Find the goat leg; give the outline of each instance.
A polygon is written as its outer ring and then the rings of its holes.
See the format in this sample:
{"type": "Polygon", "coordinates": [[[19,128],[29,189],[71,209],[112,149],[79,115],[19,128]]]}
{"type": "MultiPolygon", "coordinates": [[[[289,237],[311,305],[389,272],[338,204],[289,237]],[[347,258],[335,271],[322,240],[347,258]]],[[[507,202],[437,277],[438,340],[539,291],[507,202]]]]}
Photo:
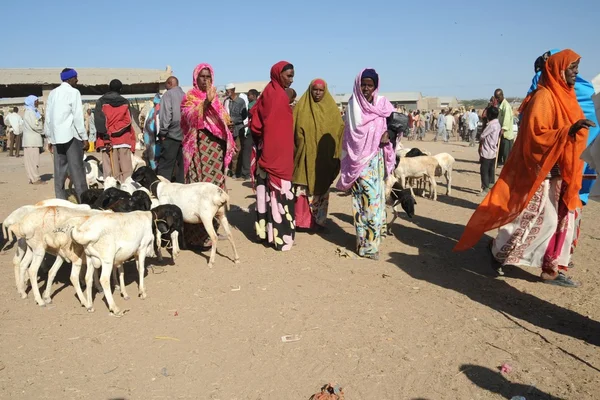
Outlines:
{"type": "Polygon", "coordinates": [[[51,297],[52,285],[58,271],[64,262],[63,258],[57,255],[56,259],[48,273],[45,291],[44,289],[43,299],[46,304],[51,304],[52,302],[51,297]]]}
{"type": "Polygon", "coordinates": [[[144,280],[145,264],[145,258],[146,256],[145,251],[140,251],[137,260],[136,258],[136,263],[138,271],[139,277],[139,297],[142,299],[146,299],[147,295],[145,288],[144,280]]]}
{"type": "Polygon", "coordinates": [[[33,258],[31,264],[28,269],[28,273],[30,278],[32,289],[36,303],[40,306],[43,307],[47,304],[42,300],[37,279],[39,269],[44,258],[45,251],[41,250],[41,253],[38,249],[38,252],[33,252],[33,258]]]}
{"type": "Polygon", "coordinates": [[[126,290],[124,279],[124,268],[123,264],[119,264],[117,268],[118,273],[119,277],[120,291],[121,295],[124,299],[125,300],[129,300],[130,298],[126,290]]]}
{"type": "MultiPolygon", "coordinates": [[[[87,297],[83,293],[80,284],[80,275],[82,267],[81,262],[72,263],[72,267],[70,276],[70,280],[76,291],[78,297],[82,306],[89,310],[90,306],[89,306],[87,297]]],[[[86,275],[87,278],[87,272],[86,275]]]]}
{"type": "Polygon", "coordinates": [[[237,265],[240,261],[240,260],[233,238],[233,237],[229,223],[226,217],[225,213],[223,213],[220,219],[220,222],[224,229],[226,233],[228,239],[232,246],[234,254],[234,261],[237,265]]]}
{"type": "Polygon", "coordinates": [[[113,314],[117,316],[121,316],[122,314],[115,302],[111,290],[110,281],[112,272],[114,268],[111,262],[106,262],[102,261],[102,267],[100,280],[109,309],[113,314]]]}

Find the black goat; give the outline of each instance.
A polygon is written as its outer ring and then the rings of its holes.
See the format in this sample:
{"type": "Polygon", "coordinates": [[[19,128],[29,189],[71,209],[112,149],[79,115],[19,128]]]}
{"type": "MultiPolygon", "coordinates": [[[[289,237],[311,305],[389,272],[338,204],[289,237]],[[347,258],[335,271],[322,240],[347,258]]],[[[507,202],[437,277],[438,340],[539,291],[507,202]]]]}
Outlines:
{"type": "Polygon", "coordinates": [[[112,187],[105,190],[101,194],[91,207],[94,209],[109,209],[110,205],[122,199],[128,199],[132,197],[128,192],[112,187]]]}
{"type": "Polygon", "coordinates": [[[89,205],[92,207],[105,190],[102,189],[89,189],[85,191],[81,194],[81,196],[80,203],[89,205]]]}
{"type": "Polygon", "coordinates": [[[140,191],[134,191],[130,197],[126,198],[122,198],[115,201],[107,205],[105,209],[109,209],[115,212],[147,211],[150,211],[151,207],[151,200],[147,193],[140,191]]]}
{"type": "Polygon", "coordinates": [[[173,261],[178,254],[180,249],[185,249],[184,232],[184,223],[182,211],[178,206],[169,204],[160,205],[151,210],[155,227],[155,233],[156,239],[154,243],[154,249],[159,259],[163,259],[159,248],[165,246],[172,249],[172,254],[173,261]],[[160,247],[159,244],[158,235],[160,235],[160,247]]]}
{"type": "Polygon", "coordinates": [[[416,148],[411,148],[413,149],[409,150],[405,156],[406,157],[415,157],[423,156],[427,155],[423,153],[420,149],[416,148]]]}
{"type": "Polygon", "coordinates": [[[388,233],[392,234],[391,233],[391,226],[398,216],[397,206],[400,205],[406,213],[409,218],[413,218],[415,214],[415,205],[417,204],[416,200],[412,195],[409,189],[404,189],[393,187],[390,196],[390,201],[392,208],[393,212],[393,216],[392,220],[388,224],[388,233]]]}

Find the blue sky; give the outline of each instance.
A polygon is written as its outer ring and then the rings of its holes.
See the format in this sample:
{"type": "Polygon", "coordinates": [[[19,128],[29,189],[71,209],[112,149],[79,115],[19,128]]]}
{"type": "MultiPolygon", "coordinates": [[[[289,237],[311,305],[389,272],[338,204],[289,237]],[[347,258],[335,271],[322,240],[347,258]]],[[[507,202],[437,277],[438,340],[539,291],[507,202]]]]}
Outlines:
{"type": "Polygon", "coordinates": [[[295,89],[302,94],[311,79],[321,77],[328,81],[333,92],[342,93],[351,90],[355,75],[364,67],[375,67],[380,74],[382,91],[420,91],[425,95],[455,95],[460,99],[490,97],[495,87],[503,87],[507,96],[524,96],[531,80],[535,58],[550,48],[572,48],[582,56],[580,75],[589,80],[600,72],[600,45],[598,37],[600,14],[598,0],[569,1],[545,0],[461,1],[406,2],[401,0],[359,1],[354,0],[254,1],[206,1],[180,0],[162,1],[112,0],[98,1],[31,0],[3,2],[0,11],[4,41],[0,64],[1,68],[64,67],[164,68],[170,64],[184,86],[191,84],[193,67],[203,61],[214,65],[217,85],[233,81],[268,80],[270,66],[281,59],[292,62],[296,69],[295,89]]]}

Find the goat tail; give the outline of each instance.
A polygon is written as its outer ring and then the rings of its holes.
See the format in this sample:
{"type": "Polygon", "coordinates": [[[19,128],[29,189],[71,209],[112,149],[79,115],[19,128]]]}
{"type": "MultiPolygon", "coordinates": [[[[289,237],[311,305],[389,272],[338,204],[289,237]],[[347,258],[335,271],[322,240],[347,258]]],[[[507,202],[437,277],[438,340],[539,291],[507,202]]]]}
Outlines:
{"type": "Polygon", "coordinates": [[[85,229],[81,229],[81,227],[74,227],[71,233],[71,236],[74,241],[79,244],[83,246],[87,245],[95,239],[90,233],[92,233],[90,231],[85,229]]]}
{"type": "Polygon", "coordinates": [[[230,203],[229,205],[230,198],[226,191],[222,189],[219,189],[219,192],[215,200],[216,200],[215,205],[219,208],[225,206],[227,211],[229,211],[230,207],[230,203]]]}

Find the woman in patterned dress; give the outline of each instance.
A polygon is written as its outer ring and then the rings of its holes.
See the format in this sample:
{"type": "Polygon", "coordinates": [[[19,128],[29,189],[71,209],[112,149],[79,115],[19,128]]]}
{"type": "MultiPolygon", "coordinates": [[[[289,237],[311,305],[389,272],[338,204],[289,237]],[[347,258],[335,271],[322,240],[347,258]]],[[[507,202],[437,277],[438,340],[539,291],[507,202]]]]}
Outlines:
{"type": "Polygon", "coordinates": [[[386,120],[394,110],[393,106],[384,96],[378,96],[379,76],[374,69],[365,69],[356,77],[352,96],[348,103],[342,147],[341,175],[336,188],[345,191],[351,190],[353,205],[354,222],[357,239],[357,252],[359,256],[376,260],[379,259],[379,245],[386,232],[385,176],[391,174],[395,166],[395,154],[388,134],[386,120]]]}
{"type": "MultiPolygon", "coordinates": [[[[230,164],[235,150],[235,143],[231,132],[228,127],[230,124],[229,115],[219,101],[214,84],[214,73],[212,67],[208,64],[203,63],[196,67],[193,74],[193,89],[189,90],[181,103],[181,125],[184,136],[182,144],[183,148],[184,169],[185,183],[206,182],[212,183],[223,189],[225,188],[225,176],[226,166],[230,164]]],[[[202,224],[185,224],[185,235],[186,243],[193,247],[210,247],[210,240],[202,224]]],[[[219,227],[215,226],[215,230],[219,227]]]]}
{"type": "Polygon", "coordinates": [[[271,80],[259,98],[256,104],[251,111],[251,129],[256,144],[252,165],[257,201],[257,220],[255,226],[258,239],[272,244],[276,250],[283,251],[291,250],[295,236],[294,203],[294,195],[292,189],[292,179],[294,167],[294,138],[292,109],[289,104],[289,98],[286,91],[293,82],[294,72],[294,66],[286,61],[282,61],[271,67],[271,80]]]}
{"type": "Polygon", "coordinates": [[[455,248],[456,252],[473,247],[485,232],[500,227],[497,237],[490,246],[495,262],[495,270],[503,276],[502,266],[509,265],[537,267],[542,269],[541,278],[546,283],[567,287],[578,287],[576,283],[566,276],[577,229],[576,215],[583,205],[578,194],[582,186],[583,161],[579,158],[586,146],[589,127],[595,126],[592,121],[585,119],[574,90],[580,56],[571,50],[564,50],[549,57],[543,69],[538,88],[525,99],[521,108],[521,124],[514,148],[497,182],[471,218],[460,241],[455,248]]]}

